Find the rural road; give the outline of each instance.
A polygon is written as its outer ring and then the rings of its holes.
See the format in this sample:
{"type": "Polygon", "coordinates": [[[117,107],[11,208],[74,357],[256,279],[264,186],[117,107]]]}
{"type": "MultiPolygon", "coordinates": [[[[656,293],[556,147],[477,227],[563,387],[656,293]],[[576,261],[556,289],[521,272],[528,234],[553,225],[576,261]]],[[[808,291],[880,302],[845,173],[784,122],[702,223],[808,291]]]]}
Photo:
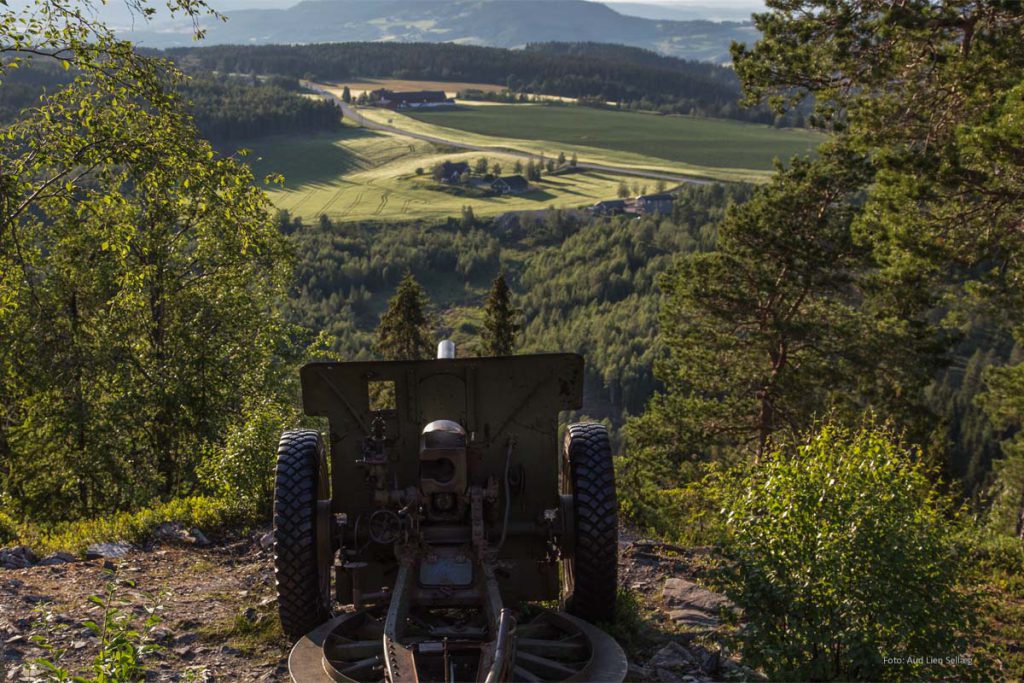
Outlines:
{"type": "MultiPolygon", "coordinates": [[[[379,123],[368,119],[360,114],[357,109],[345,103],[335,94],[327,90],[321,84],[305,81],[301,81],[304,86],[330,99],[342,110],[343,116],[365,128],[398,135],[437,144],[468,150],[497,152],[526,160],[541,161],[541,156],[506,147],[475,145],[453,140],[409,131],[396,127],[379,123]]],[[[686,183],[704,185],[713,182],[709,180],[649,171],[579,161],[576,168],[616,174],[662,180],[678,183],[686,183]]]]}

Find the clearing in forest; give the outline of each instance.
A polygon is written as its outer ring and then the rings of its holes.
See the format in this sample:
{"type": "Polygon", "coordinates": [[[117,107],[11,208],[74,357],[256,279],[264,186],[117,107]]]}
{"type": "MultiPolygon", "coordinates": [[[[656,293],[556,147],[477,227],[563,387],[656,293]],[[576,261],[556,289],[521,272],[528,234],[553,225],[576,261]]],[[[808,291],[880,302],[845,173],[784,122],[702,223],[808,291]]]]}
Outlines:
{"type": "Polygon", "coordinates": [[[463,207],[470,206],[477,216],[492,216],[511,211],[588,207],[601,199],[615,198],[620,182],[654,191],[656,181],[592,171],[545,177],[532,185],[532,190],[520,196],[490,196],[460,187],[443,186],[433,181],[431,171],[435,164],[444,160],[474,162],[483,155],[491,166],[500,163],[503,175],[512,174],[518,158],[506,154],[460,150],[444,150],[430,143],[387,133],[348,127],[339,133],[308,136],[278,136],[241,144],[252,151],[248,160],[258,177],[279,172],[286,178],[283,186],[268,186],[268,194],[276,206],[309,220],[321,214],[342,221],[436,219],[460,215],[463,207]]]}

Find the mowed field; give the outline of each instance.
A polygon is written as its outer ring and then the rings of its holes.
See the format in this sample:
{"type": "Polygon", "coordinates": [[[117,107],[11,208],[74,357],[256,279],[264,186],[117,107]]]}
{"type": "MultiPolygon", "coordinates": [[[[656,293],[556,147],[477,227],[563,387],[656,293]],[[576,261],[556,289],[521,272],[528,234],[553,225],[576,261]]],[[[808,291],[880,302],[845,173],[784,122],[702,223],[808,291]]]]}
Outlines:
{"type": "Polygon", "coordinates": [[[394,91],[442,90],[450,97],[455,97],[459,91],[473,89],[488,92],[500,92],[505,86],[494,84],[463,82],[435,81],[414,81],[395,79],[359,79],[328,84],[318,84],[340,95],[344,88],[348,87],[352,96],[357,97],[364,92],[368,92],[382,88],[394,91]]]}
{"type": "Polygon", "coordinates": [[[469,206],[480,216],[495,215],[509,211],[538,210],[550,208],[573,208],[590,205],[601,199],[614,198],[620,181],[639,182],[653,190],[654,182],[607,173],[583,172],[547,178],[534,185],[533,191],[517,197],[475,197],[440,191],[429,175],[434,163],[445,160],[471,162],[484,155],[491,164],[500,163],[505,173],[511,173],[517,158],[506,155],[455,150],[446,153],[430,143],[359,128],[347,128],[339,134],[308,136],[281,136],[244,143],[251,153],[247,160],[259,178],[271,173],[281,173],[285,179],[284,187],[272,185],[265,188],[276,207],[310,220],[322,213],[339,220],[386,220],[435,219],[460,215],[463,206],[469,206]],[[416,173],[417,167],[424,170],[422,177],[416,173]]]}
{"type": "Polygon", "coordinates": [[[795,129],[779,129],[769,126],[727,120],[614,111],[576,107],[503,105],[493,107],[438,111],[417,111],[408,113],[409,117],[428,124],[489,137],[521,138],[527,135],[534,140],[564,145],[574,149],[595,148],[614,154],[623,153],[711,169],[747,169],[755,171],[769,171],[775,158],[787,160],[792,156],[811,152],[824,139],[818,133],[795,129]]]}
{"type": "MultiPolygon", "coordinates": [[[[469,82],[433,81],[415,81],[395,79],[361,79],[336,83],[329,83],[310,81],[303,82],[316,89],[329,92],[340,98],[343,94],[344,88],[348,86],[351,97],[356,98],[365,93],[382,88],[398,92],[429,90],[442,90],[451,98],[456,98],[458,92],[465,90],[479,90],[485,92],[499,92],[505,89],[504,85],[469,82]]],[[[576,103],[576,98],[549,95],[531,95],[529,98],[551,102],[576,103]]],[[[502,103],[480,100],[467,100],[455,99],[459,105],[479,107],[498,105],[502,103]]]]}

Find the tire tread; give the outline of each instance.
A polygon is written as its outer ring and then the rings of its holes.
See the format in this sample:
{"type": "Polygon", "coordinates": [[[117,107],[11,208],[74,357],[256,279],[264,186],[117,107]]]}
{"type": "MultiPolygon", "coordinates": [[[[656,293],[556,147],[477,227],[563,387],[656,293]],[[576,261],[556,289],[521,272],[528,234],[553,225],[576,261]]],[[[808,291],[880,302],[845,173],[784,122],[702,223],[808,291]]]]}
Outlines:
{"type": "Polygon", "coordinates": [[[324,450],[320,434],[314,430],[292,430],[284,433],[279,443],[276,468],[273,525],[274,570],[277,589],[279,615],[284,634],[297,639],[314,628],[328,618],[329,612],[321,597],[319,588],[315,521],[318,486],[324,450]]]}
{"type": "Polygon", "coordinates": [[[604,425],[592,423],[569,424],[565,439],[565,447],[571,473],[575,511],[575,536],[573,563],[574,583],[572,595],[566,600],[569,613],[591,622],[608,621],[614,617],[618,582],[618,508],[613,464],[608,434],[604,425]]]}

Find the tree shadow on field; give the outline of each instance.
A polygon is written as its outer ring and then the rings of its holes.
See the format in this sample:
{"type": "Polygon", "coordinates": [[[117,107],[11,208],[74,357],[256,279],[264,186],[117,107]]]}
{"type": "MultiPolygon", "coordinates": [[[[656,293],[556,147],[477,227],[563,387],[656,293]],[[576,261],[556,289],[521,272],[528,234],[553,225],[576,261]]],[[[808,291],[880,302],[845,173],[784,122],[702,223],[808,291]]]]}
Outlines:
{"type": "Polygon", "coordinates": [[[556,198],[557,195],[547,191],[534,189],[518,196],[522,198],[533,201],[542,202],[548,201],[556,198]]]}
{"type": "Polygon", "coordinates": [[[325,184],[335,180],[339,176],[361,169],[363,160],[344,144],[349,141],[381,135],[364,129],[348,128],[337,133],[308,135],[273,136],[238,144],[237,148],[243,147],[251,151],[245,159],[260,182],[268,174],[280,174],[284,176],[283,190],[296,190],[310,185],[325,184]]]}

